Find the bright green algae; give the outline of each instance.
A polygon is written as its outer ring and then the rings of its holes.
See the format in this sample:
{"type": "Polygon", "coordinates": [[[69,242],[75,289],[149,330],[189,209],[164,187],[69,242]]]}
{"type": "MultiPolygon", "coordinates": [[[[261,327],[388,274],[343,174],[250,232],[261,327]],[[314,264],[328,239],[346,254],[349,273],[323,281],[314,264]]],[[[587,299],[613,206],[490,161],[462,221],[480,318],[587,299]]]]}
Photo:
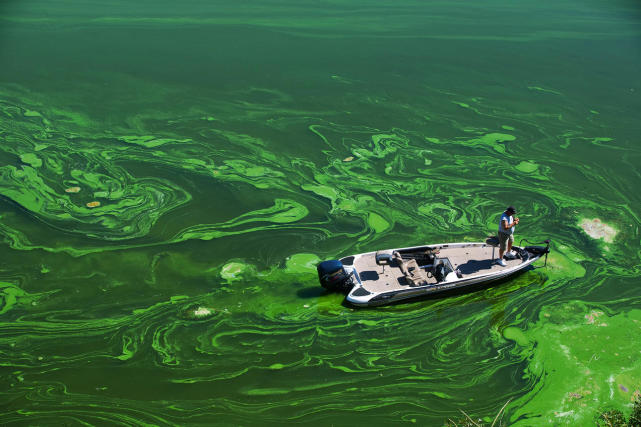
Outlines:
{"type": "Polygon", "coordinates": [[[333,2],[318,6],[269,2],[242,9],[233,4],[69,4],[8,5],[0,18],[0,139],[0,367],[0,415],[6,424],[314,424],[439,425],[463,411],[490,420],[509,399],[505,418],[515,425],[587,425],[602,407],[627,410],[641,383],[638,359],[640,234],[638,119],[638,29],[625,5],[525,2],[517,10],[500,1],[485,5],[409,2],[389,6],[360,2],[333,2]],[[497,215],[508,204],[517,205],[522,221],[516,239],[554,240],[547,268],[536,268],[484,292],[368,310],[355,310],[341,304],[344,296],[322,292],[314,268],[319,260],[372,250],[431,242],[482,240],[496,229],[497,215]]]}
{"type": "Polygon", "coordinates": [[[641,395],[641,362],[637,337],[641,328],[641,310],[634,309],[624,313],[609,315],[597,308],[591,308],[580,302],[570,302],[545,308],[541,311],[539,320],[526,333],[514,328],[506,328],[503,333],[505,338],[515,341],[519,348],[528,359],[527,377],[534,383],[538,392],[515,413],[516,425],[562,424],[577,425],[589,425],[606,403],[610,406],[615,406],[627,412],[636,398],[641,395]],[[562,371],[562,375],[554,374],[562,371]]]}

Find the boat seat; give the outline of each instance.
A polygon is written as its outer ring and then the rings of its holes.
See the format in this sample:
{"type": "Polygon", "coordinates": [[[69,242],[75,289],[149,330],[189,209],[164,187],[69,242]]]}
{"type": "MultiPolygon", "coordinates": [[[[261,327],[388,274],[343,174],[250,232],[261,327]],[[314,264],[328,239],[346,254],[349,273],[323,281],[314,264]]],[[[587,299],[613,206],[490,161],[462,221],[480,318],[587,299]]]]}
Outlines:
{"type": "Polygon", "coordinates": [[[376,264],[379,265],[389,265],[393,262],[394,256],[393,251],[389,250],[380,250],[382,251],[377,251],[375,255],[376,264]]]}
{"type": "Polygon", "coordinates": [[[427,284],[428,280],[427,273],[422,269],[419,266],[415,259],[410,260],[400,264],[400,268],[407,282],[411,286],[422,286],[427,284]]]}
{"type": "Polygon", "coordinates": [[[385,265],[391,265],[395,262],[395,258],[393,252],[394,251],[388,250],[384,251],[377,251],[375,255],[375,260],[376,264],[383,267],[383,274],[385,271],[385,265]]]}
{"type": "Polygon", "coordinates": [[[495,250],[499,245],[499,239],[497,235],[490,235],[486,240],[486,244],[492,247],[492,253],[491,258],[493,261],[495,254],[495,250]]]}
{"type": "Polygon", "coordinates": [[[490,236],[489,235],[487,239],[486,240],[486,244],[494,247],[499,246],[499,241],[498,236],[494,235],[490,236]]]}

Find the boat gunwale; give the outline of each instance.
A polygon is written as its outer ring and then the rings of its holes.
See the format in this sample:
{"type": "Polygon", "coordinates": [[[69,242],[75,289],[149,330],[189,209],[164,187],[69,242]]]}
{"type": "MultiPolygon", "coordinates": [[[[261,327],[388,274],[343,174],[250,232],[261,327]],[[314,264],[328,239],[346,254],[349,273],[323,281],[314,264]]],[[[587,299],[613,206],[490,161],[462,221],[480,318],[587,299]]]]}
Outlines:
{"type": "MultiPolygon", "coordinates": [[[[352,271],[356,273],[358,284],[352,288],[346,297],[346,301],[355,306],[359,306],[363,307],[387,304],[408,299],[431,295],[463,288],[475,285],[489,283],[503,279],[528,267],[537,260],[541,258],[541,255],[534,255],[521,263],[507,269],[459,279],[438,285],[426,285],[380,293],[369,293],[367,301],[357,297],[356,298],[352,295],[356,289],[365,289],[362,283],[355,267],[351,267],[352,271]],[[391,295],[386,298],[385,295],[391,295]]],[[[460,248],[474,246],[478,246],[482,247],[493,246],[482,242],[459,242],[455,243],[447,243],[415,246],[395,249],[387,249],[394,251],[401,251],[422,248],[460,248]]],[[[372,251],[351,256],[355,264],[356,259],[362,256],[373,254],[379,251],[372,251]]],[[[513,247],[523,249],[517,245],[513,247]]],[[[341,258],[342,260],[350,256],[341,258]]]]}

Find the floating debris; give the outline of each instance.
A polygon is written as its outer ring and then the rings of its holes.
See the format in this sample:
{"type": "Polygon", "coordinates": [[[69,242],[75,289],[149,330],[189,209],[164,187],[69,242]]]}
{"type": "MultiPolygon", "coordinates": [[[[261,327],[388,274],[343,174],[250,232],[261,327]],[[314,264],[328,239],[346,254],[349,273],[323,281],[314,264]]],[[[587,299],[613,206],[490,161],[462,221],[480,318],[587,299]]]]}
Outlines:
{"type": "Polygon", "coordinates": [[[72,187],[70,187],[65,189],[65,192],[68,193],[77,193],[81,191],[81,188],[76,186],[72,187]]]}
{"type": "Polygon", "coordinates": [[[603,315],[604,313],[601,311],[592,310],[590,314],[586,314],[585,317],[587,319],[587,323],[590,324],[594,324],[596,320],[599,316],[603,315]]]}
{"type": "Polygon", "coordinates": [[[93,202],[89,202],[85,205],[89,208],[93,208],[98,207],[102,204],[98,201],[91,201],[93,202]]]}
{"type": "Polygon", "coordinates": [[[189,320],[201,320],[206,319],[211,317],[215,314],[214,310],[203,306],[198,306],[194,305],[189,307],[182,312],[180,316],[184,319],[189,320]]]}
{"type": "Polygon", "coordinates": [[[343,158],[343,162],[349,162],[354,160],[354,157],[352,156],[348,156],[350,157],[346,157],[344,160],[343,158]]]}
{"type": "Polygon", "coordinates": [[[202,307],[198,307],[197,309],[193,311],[193,315],[196,317],[203,317],[211,315],[213,313],[208,308],[202,307]]]}
{"type": "Polygon", "coordinates": [[[608,243],[612,243],[617,233],[616,229],[604,223],[598,218],[592,219],[583,219],[579,225],[589,236],[595,239],[602,239],[608,243]]]}
{"type": "Polygon", "coordinates": [[[220,275],[223,279],[225,279],[229,281],[238,280],[239,278],[247,268],[245,264],[237,262],[230,262],[223,266],[221,270],[220,275]]]}

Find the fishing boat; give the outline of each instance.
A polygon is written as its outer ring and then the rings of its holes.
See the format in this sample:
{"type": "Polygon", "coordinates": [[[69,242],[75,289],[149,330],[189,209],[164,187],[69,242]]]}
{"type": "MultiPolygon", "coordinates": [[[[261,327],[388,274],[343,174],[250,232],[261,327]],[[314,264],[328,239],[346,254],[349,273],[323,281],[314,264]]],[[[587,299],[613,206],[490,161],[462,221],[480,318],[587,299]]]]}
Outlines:
{"type": "Polygon", "coordinates": [[[499,265],[495,257],[497,251],[498,237],[491,237],[484,242],[468,243],[453,243],[418,246],[369,252],[321,262],[317,267],[320,282],[323,287],[331,291],[340,291],[347,294],[346,301],[354,306],[376,306],[443,293],[472,290],[493,282],[507,278],[532,267],[532,263],[544,256],[547,263],[547,255],[550,251],[550,241],[540,242],[546,245],[521,246],[523,239],[518,246],[512,246],[512,253],[504,255],[506,266],[499,265]]]}

